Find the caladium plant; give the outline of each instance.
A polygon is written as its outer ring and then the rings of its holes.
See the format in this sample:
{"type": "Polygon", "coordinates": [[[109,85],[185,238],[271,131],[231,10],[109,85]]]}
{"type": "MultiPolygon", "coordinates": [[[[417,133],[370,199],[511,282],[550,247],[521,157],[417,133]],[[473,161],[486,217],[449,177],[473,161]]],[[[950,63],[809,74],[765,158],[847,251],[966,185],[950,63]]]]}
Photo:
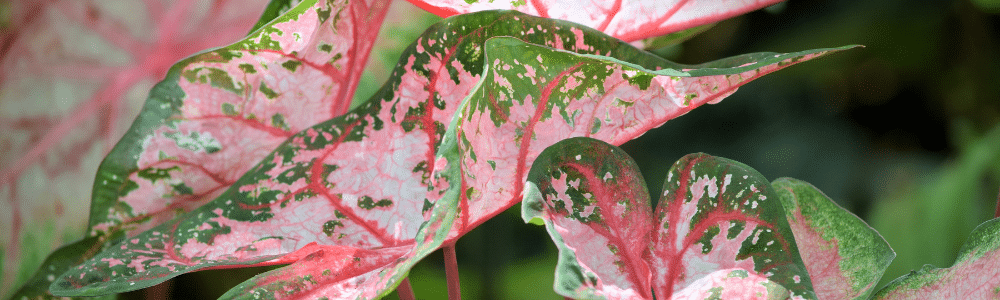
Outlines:
{"type": "Polygon", "coordinates": [[[996,267],[1000,249],[1000,219],[989,220],[974,231],[953,268],[939,269],[929,266],[898,279],[873,295],[877,283],[895,254],[880,235],[857,217],[840,207],[810,184],[790,178],[782,178],[770,183],[752,168],[737,162],[704,154],[694,154],[683,157],[670,168],[657,209],[653,211],[644,181],[634,161],[620,149],[601,141],[587,138],[574,138],[560,141],[542,152],[529,173],[521,215],[527,223],[540,218],[559,250],[554,289],[566,297],[592,299],[659,299],[809,298],[828,299],[914,299],[993,298],[1000,289],[1000,272],[996,267]]]}
{"type": "MultiPolygon", "coordinates": [[[[88,260],[59,277],[58,259],[35,276],[53,282],[52,293],[64,296],[93,296],[148,287],[185,272],[208,268],[280,264],[291,265],[256,277],[231,291],[225,298],[256,297],[375,298],[392,290],[415,262],[517,202],[529,167],[544,147],[571,136],[590,136],[619,145],[703,104],[718,102],[746,82],[795,63],[849,47],[785,54],[757,53],[694,66],[674,64],[601,32],[578,24],[507,11],[490,11],[458,15],[430,28],[405,51],[390,79],[369,101],[350,111],[348,104],[389,1],[310,1],[273,1],[250,35],[232,45],[204,52],[178,62],[154,89],[133,126],[102,163],[95,181],[89,230],[82,256],[76,244],[52,256],[88,260]]],[[[686,9],[683,0],[655,19],[669,20],[680,10],[686,18],[717,19],[759,7],[760,3],[733,5],[739,10],[686,9]]],[[[720,281],[733,274],[720,272],[720,281]]]]}

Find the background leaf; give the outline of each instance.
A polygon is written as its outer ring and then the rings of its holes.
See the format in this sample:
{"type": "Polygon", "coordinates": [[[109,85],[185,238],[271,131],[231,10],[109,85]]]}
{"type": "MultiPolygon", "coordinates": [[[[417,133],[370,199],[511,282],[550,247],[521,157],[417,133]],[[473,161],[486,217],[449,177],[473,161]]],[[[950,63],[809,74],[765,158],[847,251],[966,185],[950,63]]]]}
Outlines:
{"type": "Polygon", "coordinates": [[[541,17],[566,20],[585,25],[626,41],[633,41],[674,32],[727,19],[780,2],[781,0],[728,1],[698,0],[691,1],[683,0],[659,1],[626,0],[596,1],[583,6],[573,1],[541,0],[484,1],[474,0],[409,0],[414,4],[442,17],[471,12],[495,9],[510,9],[541,17]]]}
{"type": "Polygon", "coordinates": [[[884,288],[876,293],[874,299],[937,299],[956,298],[985,299],[994,298],[1000,295],[1000,219],[993,219],[978,226],[972,233],[960,252],[958,258],[950,268],[937,268],[927,264],[921,269],[892,281],[884,288]]]}
{"type": "Polygon", "coordinates": [[[799,247],[799,252],[812,280],[814,289],[819,299],[868,299],[895,254],[881,235],[856,216],[838,205],[809,183],[789,178],[782,178],[771,182],[784,207],[786,216],[799,247]]]}

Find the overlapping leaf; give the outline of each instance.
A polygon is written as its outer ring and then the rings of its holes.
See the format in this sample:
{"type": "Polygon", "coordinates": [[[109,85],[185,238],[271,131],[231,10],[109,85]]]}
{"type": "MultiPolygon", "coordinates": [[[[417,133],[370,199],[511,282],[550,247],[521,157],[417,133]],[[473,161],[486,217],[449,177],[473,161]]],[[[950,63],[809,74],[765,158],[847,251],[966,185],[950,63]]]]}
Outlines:
{"type": "Polygon", "coordinates": [[[814,291],[820,299],[868,299],[893,258],[895,254],[884,239],[873,229],[856,216],[842,208],[813,186],[805,182],[789,178],[775,180],[772,184],[785,209],[786,216],[799,246],[799,252],[813,280],[814,291]]]}
{"type": "MultiPolygon", "coordinates": [[[[593,135],[620,143],[702,104],[718,100],[734,91],[738,85],[789,64],[818,56],[835,49],[829,49],[785,55],[761,54],[740,57],[709,64],[717,69],[683,72],[672,68],[659,71],[639,70],[636,65],[624,65],[620,60],[557,50],[527,43],[515,38],[498,37],[488,40],[483,48],[488,62],[494,62],[484,71],[486,75],[466,100],[445,134],[434,165],[436,175],[442,180],[437,188],[445,195],[428,193],[425,208],[433,204],[438,208],[457,207],[460,213],[448,237],[456,238],[518,201],[512,193],[523,184],[517,180],[526,176],[525,167],[537,155],[520,149],[542,147],[559,139],[574,135],[593,135]],[[538,118],[532,117],[537,100],[553,96],[552,114],[538,112],[538,118]],[[605,73],[581,73],[560,79],[567,70],[589,64],[588,71],[605,69],[605,73]],[[526,61],[519,69],[500,63],[526,61]],[[700,75],[705,77],[668,77],[659,74],[700,75]],[[594,87],[596,82],[607,82],[612,88],[594,87]],[[644,90],[652,82],[662,85],[657,89],[644,90]],[[580,126],[569,129],[574,122],[580,126]],[[543,142],[533,143],[534,138],[543,142]]],[[[432,250],[446,238],[439,234],[445,228],[434,225],[431,231],[421,231],[416,241],[419,249],[432,250]]],[[[282,290],[260,284],[276,280],[264,274],[240,287],[244,293],[279,294],[282,290]]],[[[420,250],[379,277],[385,278],[397,276],[425,254],[420,250]]],[[[452,226],[453,210],[432,214],[428,224],[452,226]]],[[[609,53],[621,57],[647,57],[618,41],[619,48],[609,53]]],[[[285,283],[296,284],[320,274],[301,274],[285,283]]],[[[519,23],[534,19],[515,13],[510,19],[519,23]]],[[[576,49],[593,50],[577,39],[576,49]]],[[[570,28],[573,33],[585,34],[582,28],[570,28]]],[[[648,65],[656,65],[657,59],[643,61],[648,65]]],[[[273,276],[282,276],[283,272],[274,272],[273,276]]],[[[560,46],[570,43],[556,41],[560,46]]],[[[393,153],[394,158],[405,154],[393,153]]]]}
{"type": "Polygon", "coordinates": [[[562,141],[545,150],[532,167],[522,209],[523,219],[541,218],[560,251],[560,260],[557,268],[556,287],[557,293],[576,298],[639,299],[693,297],[724,294],[755,295],[765,298],[785,298],[788,291],[794,297],[815,298],[806,268],[799,256],[796,243],[778,198],[762,175],[740,163],[703,154],[688,155],[675,163],[668,173],[662,197],[654,214],[642,178],[634,162],[619,148],[588,138],[576,138],[562,141]]]}
{"type": "MultiPolygon", "coordinates": [[[[452,117],[462,99],[471,94],[485,96],[462,107],[475,107],[477,119],[486,103],[509,107],[514,98],[497,89],[497,84],[516,82],[519,87],[531,80],[574,84],[574,79],[589,82],[557,93],[563,103],[574,102],[570,94],[579,93],[584,107],[572,111],[572,120],[588,123],[577,130],[621,142],[706,102],[719,100],[739,85],[781,67],[826,53],[827,49],[786,55],[762,54],[743,56],[710,65],[722,70],[681,71],[674,65],[598,32],[574,24],[531,17],[516,12],[485,12],[452,18],[431,29],[405,52],[391,80],[367,103],[345,115],[324,122],[293,135],[212,202],[128,240],[64,275],[52,288],[62,295],[91,295],[149,286],[183,272],[209,267],[292,262],[321,250],[340,254],[338,246],[390,252],[380,258],[386,265],[338,270],[310,267],[312,259],[256,278],[236,289],[251,294],[283,296],[307,294],[313,291],[281,288],[324,277],[322,290],[335,285],[363,291],[361,298],[372,298],[394,286],[414,262],[439,246],[450,228],[461,195],[462,203],[475,203],[475,211],[463,206],[463,223],[452,232],[454,236],[471,229],[497,211],[513,204],[508,190],[498,198],[484,199],[474,189],[493,176],[496,184],[508,184],[515,177],[483,171],[481,166],[455,174],[457,144],[452,141],[438,160],[434,158],[447,123],[478,124],[452,117]],[[557,75],[569,81],[540,77],[497,65],[489,66],[487,85],[478,85],[486,58],[517,63],[509,47],[532,47],[531,53],[547,53],[524,61],[547,77],[566,71],[564,62],[549,70],[550,61],[565,60],[590,64],[589,69],[611,68],[599,79],[557,75]],[[617,109],[637,104],[658,114],[629,111],[627,119],[618,114],[595,117],[594,113],[608,114],[611,110],[586,110],[587,103],[610,103],[617,109]],[[592,83],[605,77],[619,85],[606,97],[592,83]],[[511,38],[487,39],[493,36],[514,36],[529,42],[582,53],[607,55],[611,58],[583,55],[530,44],[511,38]],[[645,94],[632,91],[656,86],[645,94]],[[406,254],[395,251],[401,247],[410,247],[406,254]],[[342,286],[347,281],[362,285],[342,286]],[[483,102],[493,96],[500,101],[483,102]],[[470,175],[482,181],[469,182],[470,175]],[[661,74],[675,74],[683,77],[668,77],[661,74]],[[660,71],[647,70],[674,67],[660,71]]],[[[218,73],[205,67],[190,75],[191,80],[225,89],[247,91],[247,85],[228,84],[213,77],[218,73]]],[[[501,167],[520,165],[519,178],[524,178],[525,157],[508,151],[501,167]]],[[[526,144],[522,140],[501,139],[497,145],[510,151],[526,144]]],[[[553,130],[554,136],[542,131],[536,133],[551,141],[570,131],[553,130]]],[[[464,131],[448,137],[478,138],[464,131]]],[[[536,94],[541,91],[535,86],[517,93],[536,94]]],[[[230,61],[243,57],[217,55],[218,59],[230,61]]],[[[489,141],[484,138],[473,146],[480,147],[489,141]]],[[[220,112],[226,116],[226,106],[220,104],[220,112]]],[[[274,114],[264,116],[274,123],[274,114]]],[[[525,101],[526,109],[534,103],[525,101]]]]}
{"type": "Polygon", "coordinates": [[[666,1],[644,0],[602,0],[583,3],[569,0],[506,0],[502,1],[468,0],[407,0],[439,16],[446,17],[458,14],[495,9],[510,9],[541,17],[566,20],[585,25],[626,41],[633,41],[680,31],[694,27],[713,23],[781,2],[783,0],[672,0],[666,1]]]}
{"type": "Polygon", "coordinates": [[[976,228],[960,251],[954,264],[948,268],[939,268],[929,265],[894,280],[876,294],[874,299],[994,299],[1000,296],[1000,218],[987,221],[976,228]]]}

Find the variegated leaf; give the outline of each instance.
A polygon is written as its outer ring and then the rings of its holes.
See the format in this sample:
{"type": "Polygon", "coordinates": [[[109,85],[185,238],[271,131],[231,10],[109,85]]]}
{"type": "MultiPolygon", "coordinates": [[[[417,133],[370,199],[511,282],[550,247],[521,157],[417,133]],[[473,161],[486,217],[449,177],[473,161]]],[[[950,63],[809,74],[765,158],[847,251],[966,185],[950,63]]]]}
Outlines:
{"type": "Polygon", "coordinates": [[[466,100],[449,129],[439,154],[448,161],[447,171],[440,174],[452,181],[459,175],[463,191],[457,205],[462,213],[452,236],[466,232],[521,200],[520,195],[528,168],[542,150],[562,139],[580,136],[591,137],[614,144],[620,144],[706,103],[716,103],[736,91],[737,87],[761,76],[796,63],[850,47],[823,49],[786,54],[758,53],[680,69],[662,69],[655,71],[616,59],[572,53],[526,43],[514,38],[497,37],[487,42],[487,58],[489,65],[480,87],[466,100]]]}
{"type": "Polygon", "coordinates": [[[806,269],[798,255],[797,247],[781,206],[768,183],[753,169],[733,161],[701,154],[686,155],[671,168],[654,219],[642,178],[635,163],[621,149],[588,137],[563,140],[546,149],[532,167],[522,209],[523,219],[541,218],[560,251],[560,260],[557,266],[556,291],[568,297],[608,299],[653,299],[654,293],[657,299],[698,299],[724,295],[753,295],[785,298],[788,291],[794,297],[815,298],[806,269]]]}
{"type": "MultiPolygon", "coordinates": [[[[424,215],[440,196],[433,191],[431,173],[437,144],[456,106],[476,84],[483,67],[483,42],[493,35],[518,36],[529,41],[578,52],[610,55],[619,59],[639,62],[651,68],[677,66],[615,39],[578,25],[528,16],[514,12],[484,12],[454,18],[432,28],[406,51],[391,79],[370,102],[349,114],[318,125],[294,136],[214,202],[123,244],[124,248],[92,261],[77,271],[90,270],[86,278],[74,274],[72,283],[64,281],[55,289],[65,293],[101,293],[150,285],[185,271],[220,265],[259,263],[297,250],[312,242],[368,248],[412,243],[424,215]],[[115,286],[109,282],[113,276],[115,280],[144,279],[131,286],[115,286]],[[88,291],[74,289],[93,283],[94,287],[88,291]],[[165,247],[182,247],[190,243],[185,252],[165,247]],[[316,213],[306,218],[300,211],[316,213]]],[[[186,166],[199,172],[205,167],[193,163],[145,172],[157,176],[173,175],[186,166]]],[[[209,166],[249,162],[251,155],[228,156],[233,162],[212,161],[206,151],[196,151],[192,154],[204,153],[209,166]]],[[[247,140],[236,131],[224,136],[262,151],[259,141],[247,140]]],[[[199,56],[241,59],[225,48],[199,56]]],[[[195,81],[206,80],[205,86],[221,85],[211,77],[188,72],[195,81]]],[[[180,148],[169,140],[156,146],[140,144],[153,152],[161,152],[157,147],[180,148]]],[[[155,96],[149,107],[156,108],[168,104],[187,106],[186,102],[163,102],[155,96]]],[[[260,64],[288,64],[284,56],[273,56],[274,62],[261,58],[260,64]]],[[[171,90],[169,80],[153,93],[159,95],[171,90]]],[[[223,185],[204,179],[198,184],[211,184],[221,192],[223,185]]],[[[210,123],[190,123],[194,133],[210,123]]],[[[290,13],[309,14],[311,10],[299,9],[290,13]]],[[[308,114],[314,109],[304,108],[296,112],[308,114]]],[[[156,117],[156,110],[147,113],[146,118],[156,117]]],[[[226,129],[221,126],[210,126],[205,130],[226,129]]],[[[275,130],[265,126],[263,134],[275,130]]],[[[151,123],[145,118],[135,124],[151,123]]],[[[156,178],[160,184],[172,181],[156,178]]],[[[292,261],[287,258],[269,263],[292,261]]],[[[169,122],[185,122],[165,118],[169,122]]]]}
{"type": "Polygon", "coordinates": [[[955,262],[950,268],[939,268],[929,265],[894,280],[881,290],[876,293],[874,299],[993,299],[1000,298],[1000,217],[983,223],[974,230],[965,244],[959,252],[955,262]]]}
{"type": "Polygon", "coordinates": [[[652,299],[651,274],[647,254],[653,230],[652,208],[644,180],[633,160],[621,149],[586,138],[571,138],[559,142],[543,151],[535,161],[529,173],[522,206],[522,216],[526,222],[534,218],[543,220],[559,251],[559,260],[556,268],[555,289],[558,294],[577,299],[605,298],[610,299],[652,299]]]}
{"type": "Polygon", "coordinates": [[[443,17],[478,11],[496,9],[511,9],[537,16],[571,21],[591,27],[626,41],[633,41],[675,32],[720,21],[777,3],[783,0],[673,0],[665,1],[643,0],[625,0],[593,1],[585,3],[565,0],[510,0],[496,1],[474,0],[407,0],[418,6],[443,17]]]}
{"type": "Polygon", "coordinates": [[[290,136],[310,126],[346,112],[354,89],[370,49],[373,32],[377,32],[387,5],[386,1],[314,1],[305,1],[236,44],[195,55],[176,64],[163,82],[154,87],[141,114],[98,171],[91,211],[91,234],[112,234],[122,230],[131,236],[197,207],[217,197],[262,158],[290,136]],[[365,16],[355,16],[351,10],[365,11],[365,16]]]}
{"type": "Polygon", "coordinates": [[[839,206],[811,184],[791,178],[782,178],[771,182],[785,209],[787,218],[799,247],[799,252],[811,276],[814,290],[820,299],[867,299],[875,290],[876,285],[895,255],[882,236],[858,217],[839,206]]]}
{"type": "MultiPolygon", "coordinates": [[[[493,97],[508,97],[495,88],[475,89],[484,68],[484,57],[509,50],[499,46],[516,38],[502,38],[493,46],[486,40],[494,36],[515,36],[526,41],[581,53],[607,55],[612,58],[598,58],[532,46],[552,54],[602,61],[594,67],[609,67],[630,60],[629,70],[665,69],[659,73],[714,75],[701,79],[682,77],[670,86],[683,96],[664,99],[681,101],[676,107],[648,122],[642,114],[621,140],[626,140],[677,115],[733,92],[736,86],[791,63],[820,55],[831,49],[785,55],[761,54],[738,57],[710,65],[729,69],[683,72],[679,66],[638,50],[621,41],[574,24],[532,17],[514,12],[486,12],[456,17],[430,29],[405,52],[390,81],[367,103],[345,115],[327,121],[295,134],[213,201],[178,218],[147,231],[106,252],[63,276],[52,288],[62,295],[92,295],[151,285],[181,273],[203,268],[236,265],[288,263],[317,251],[307,245],[336,245],[375,250],[410,246],[410,251],[375,272],[359,273],[345,280],[364,283],[365,295],[380,294],[392,290],[413,263],[440,246],[450,229],[453,237],[470,229],[500,208],[511,206],[510,197],[500,197],[503,201],[488,207],[491,212],[464,219],[461,227],[451,228],[458,200],[471,194],[462,175],[478,176],[485,179],[496,174],[463,174],[454,168],[454,142],[438,149],[440,140],[460,102],[470,94],[494,93],[493,97]]],[[[298,280],[280,270],[242,285],[255,292],[289,298],[309,290],[288,294],[277,286],[259,283],[298,280]]],[[[635,85],[646,86],[657,79],[636,72],[635,85]]],[[[513,139],[502,145],[511,150],[521,144],[513,139]]],[[[497,183],[503,184],[512,177],[497,176],[497,183]]],[[[300,272],[316,271],[320,268],[294,268],[300,272]]],[[[323,274],[296,274],[300,279],[323,274]]],[[[589,119],[594,115],[572,116],[589,119]]],[[[511,79],[519,74],[505,73],[511,79]]]]}
{"type": "Polygon", "coordinates": [[[780,201],[769,184],[760,173],[741,163],[704,154],[691,154],[680,159],[669,171],[663,189],[664,193],[656,211],[658,223],[651,256],[653,269],[658,271],[653,277],[654,293],[665,297],[690,285],[694,281],[719,269],[743,269],[763,276],[787,289],[793,297],[816,299],[808,272],[799,255],[798,247],[780,201]]]}

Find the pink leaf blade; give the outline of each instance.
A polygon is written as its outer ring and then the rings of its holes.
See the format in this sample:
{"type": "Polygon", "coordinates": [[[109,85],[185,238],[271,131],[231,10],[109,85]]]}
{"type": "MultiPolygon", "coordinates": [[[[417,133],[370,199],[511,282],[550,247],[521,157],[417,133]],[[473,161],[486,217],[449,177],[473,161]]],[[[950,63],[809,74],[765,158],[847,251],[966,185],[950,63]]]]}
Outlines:
{"type": "Polygon", "coordinates": [[[653,275],[654,292],[657,296],[667,298],[703,277],[722,269],[742,269],[767,278],[789,290],[792,296],[815,299],[808,272],[799,255],[797,244],[778,198],[765,178],[750,167],[734,161],[702,154],[690,154],[680,159],[669,171],[663,188],[664,192],[656,212],[659,219],[652,251],[652,268],[658,272],[653,275]]]}
{"type": "Polygon", "coordinates": [[[463,213],[456,225],[456,235],[466,232],[492,216],[518,202],[528,167],[543,149],[562,139],[582,136],[595,138],[615,145],[619,145],[694,109],[707,103],[716,103],[734,92],[736,88],[756,78],[799,62],[852,47],[822,49],[785,54],[761,53],[737,57],[708,64],[712,68],[698,69],[662,69],[655,71],[611,57],[572,53],[527,43],[514,38],[496,37],[487,42],[488,68],[482,83],[462,107],[445,136],[454,143],[444,143],[439,153],[458,169],[449,173],[462,177],[466,192],[459,204],[463,213]]]}
{"type": "Polygon", "coordinates": [[[874,295],[873,299],[992,299],[1000,295],[1000,218],[995,218],[979,225],[971,234],[969,238],[960,251],[954,264],[947,268],[939,268],[929,265],[894,280],[874,295]]]}
{"type": "Polygon", "coordinates": [[[699,279],[673,295],[670,299],[674,300],[689,299],[693,300],[698,299],[789,299],[789,292],[783,287],[754,272],[740,269],[721,269],[713,272],[699,279]]]}
{"type": "Polygon", "coordinates": [[[805,182],[789,178],[781,178],[772,183],[785,209],[786,215],[798,245],[800,254],[810,274],[815,292],[820,299],[868,299],[875,290],[876,285],[895,256],[895,254],[881,235],[859,218],[841,207],[813,186],[805,182]]]}
{"type": "Polygon", "coordinates": [[[622,40],[631,41],[662,35],[717,22],[778,3],[783,0],[735,0],[729,1],[695,0],[647,1],[629,1],[625,0],[597,1],[584,6],[572,1],[548,1],[542,0],[500,1],[432,0],[408,0],[416,5],[442,17],[448,17],[453,15],[493,9],[510,9],[541,17],[566,20],[597,29],[622,40]]]}
{"type": "MultiPolygon", "coordinates": [[[[452,19],[432,28],[406,52],[397,67],[396,75],[372,100],[350,113],[316,125],[291,137],[254,168],[226,188],[219,188],[216,200],[180,216],[182,221],[170,222],[135,236],[144,243],[127,244],[125,249],[114,249],[100,259],[138,261],[175,267],[157,270],[141,263],[143,272],[109,271],[88,282],[62,283],[62,293],[91,284],[98,286],[111,277],[129,276],[136,279],[165,277],[201,268],[261,263],[313,243],[369,248],[403,245],[419,241],[414,255],[395,267],[404,270],[442,243],[444,234],[432,234],[437,230],[448,233],[453,215],[432,205],[448,182],[437,183],[431,176],[436,145],[458,102],[467,95],[477,81],[482,68],[482,44],[489,36],[483,32],[506,35],[523,30],[525,16],[515,12],[488,12],[452,19]],[[418,230],[425,215],[432,217],[424,228],[431,236],[424,238],[418,230]]],[[[583,30],[553,20],[531,19],[539,30],[524,37],[543,43],[555,44],[567,41],[566,49],[576,49],[575,32],[583,30]]],[[[201,81],[224,90],[238,90],[232,79],[212,75],[212,70],[202,69],[182,80],[201,81]]],[[[142,172],[153,180],[160,180],[178,169],[171,166],[142,172]]],[[[206,135],[181,136],[190,148],[206,149],[197,139],[206,135]]],[[[625,45],[605,35],[599,42],[611,45],[625,45]]],[[[211,61],[236,57],[224,53],[218,55],[209,53],[211,61]]],[[[595,53],[614,49],[589,47],[580,51],[595,53]]],[[[261,43],[260,51],[268,51],[271,43],[261,43]]],[[[104,262],[93,260],[87,266],[103,266],[104,262]]],[[[632,57],[641,57],[634,48],[630,48],[632,57]]],[[[212,175],[207,177],[202,183],[215,181],[212,175]]],[[[165,154],[169,161],[180,161],[165,154]]],[[[265,27],[257,33],[268,33],[265,27]]],[[[204,168],[195,163],[189,167],[204,168]]]]}
{"type": "Polygon", "coordinates": [[[318,299],[323,298],[332,300],[345,299],[377,299],[384,283],[379,278],[392,277],[385,274],[390,271],[385,269],[408,252],[411,247],[400,247],[371,250],[340,246],[321,246],[310,254],[288,266],[260,274],[230,290],[219,299],[318,299]]]}
{"type": "Polygon", "coordinates": [[[345,5],[367,5],[363,2],[329,4],[325,2],[307,1],[236,44],[196,55],[175,65],[166,80],[152,90],[149,101],[130,131],[108,156],[116,158],[101,166],[95,186],[91,223],[92,234],[109,234],[123,230],[130,236],[199,206],[218,196],[255,163],[294,133],[345,112],[344,102],[350,102],[351,87],[356,80],[348,77],[361,70],[339,70],[364,64],[367,54],[357,59],[353,53],[369,51],[363,44],[353,43],[353,39],[366,39],[344,31],[352,25],[378,28],[381,19],[355,23],[347,16],[341,17],[330,12],[342,13],[345,5]],[[350,45],[336,48],[332,45],[350,45]]]}
{"type": "Polygon", "coordinates": [[[574,138],[558,142],[541,153],[529,173],[521,214],[526,222],[534,218],[541,218],[560,252],[556,270],[555,287],[557,293],[570,298],[652,299],[650,280],[651,273],[645,255],[651,235],[653,221],[649,195],[635,162],[621,149],[592,139],[574,138]]]}

